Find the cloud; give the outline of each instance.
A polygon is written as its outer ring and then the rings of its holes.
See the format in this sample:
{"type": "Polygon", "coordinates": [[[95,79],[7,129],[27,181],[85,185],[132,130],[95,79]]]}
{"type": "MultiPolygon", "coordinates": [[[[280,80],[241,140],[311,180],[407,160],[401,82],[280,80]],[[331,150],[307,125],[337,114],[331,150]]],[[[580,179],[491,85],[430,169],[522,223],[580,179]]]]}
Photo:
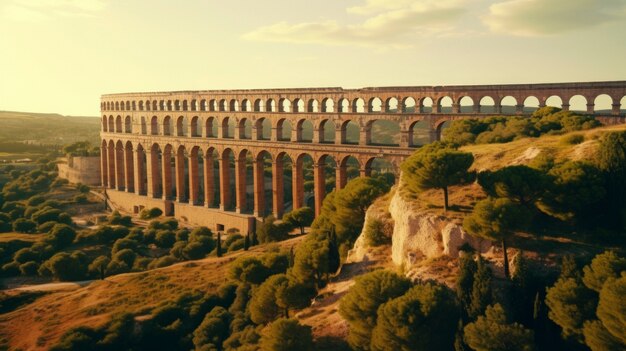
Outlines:
{"type": "Polygon", "coordinates": [[[57,17],[93,17],[98,12],[102,10],[107,6],[104,0],[9,0],[1,9],[3,18],[19,21],[37,22],[50,19],[57,17]]]}
{"type": "Polygon", "coordinates": [[[510,0],[490,5],[488,14],[483,18],[483,22],[493,31],[503,33],[522,36],[552,35],[601,25],[626,19],[626,0],[510,0]]]}
{"type": "Polygon", "coordinates": [[[341,24],[334,20],[298,23],[281,22],[258,28],[242,36],[246,40],[298,43],[311,43],[327,45],[352,45],[384,48],[389,47],[400,48],[412,46],[406,43],[408,39],[416,34],[429,35],[450,31],[453,27],[453,22],[462,15],[465,11],[458,0],[442,0],[438,1],[424,0],[420,1],[398,0],[369,0],[362,6],[353,7],[346,9],[350,13],[369,16],[359,24],[341,24]]]}

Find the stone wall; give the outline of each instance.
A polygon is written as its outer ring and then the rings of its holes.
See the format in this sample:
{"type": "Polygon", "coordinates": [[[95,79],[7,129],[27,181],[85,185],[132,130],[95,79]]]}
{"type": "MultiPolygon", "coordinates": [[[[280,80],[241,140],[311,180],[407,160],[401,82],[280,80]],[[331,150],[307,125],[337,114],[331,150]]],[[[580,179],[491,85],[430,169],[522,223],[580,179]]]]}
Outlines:
{"type": "Polygon", "coordinates": [[[76,157],[62,158],[57,166],[59,177],[67,180],[72,183],[80,183],[92,186],[101,186],[101,181],[100,156],[94,156],[85,157],[74,156],[76,157]]]}

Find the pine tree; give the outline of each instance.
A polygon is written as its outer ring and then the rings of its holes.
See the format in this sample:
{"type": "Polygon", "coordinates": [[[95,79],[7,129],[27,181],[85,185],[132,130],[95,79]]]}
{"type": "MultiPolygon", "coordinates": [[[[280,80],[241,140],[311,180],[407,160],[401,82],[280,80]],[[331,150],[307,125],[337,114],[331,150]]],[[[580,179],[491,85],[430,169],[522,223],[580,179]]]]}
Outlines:
{"type": "Polygon", "coordinates": [[[484,316],[479,316],[476,322],[470,323],[464,328],[465,338],[466,343],[474,350],[479,351],[529,351],[534,349],[533,342],[533,331],[524,328],[521,324],[515,323],[508,323],[506,313],[499,303],[495,305],[487,307],[484,316]]]}
{"type": "Polygon", "coordinates": [[[477,265],[474,259],[474,254],[466,254],[459,257],[459,274],[456,283],[456,290],[457,296],[465,313],[469,315],[469,308],[472,298],[472,289],[474,281],[474,276],[477,270],[477,265]]]}
{"type": "Polygon", "coordinates": [[[491,270],[488,266],[486,261],[479,255],[478,256],[476,271],[473,278],[471,301],[469,308],[469,316],[473,319],[484,313],[486,307],[493,302],[493,294],[491,285],[492,283],[492,275],[491,270]]]}

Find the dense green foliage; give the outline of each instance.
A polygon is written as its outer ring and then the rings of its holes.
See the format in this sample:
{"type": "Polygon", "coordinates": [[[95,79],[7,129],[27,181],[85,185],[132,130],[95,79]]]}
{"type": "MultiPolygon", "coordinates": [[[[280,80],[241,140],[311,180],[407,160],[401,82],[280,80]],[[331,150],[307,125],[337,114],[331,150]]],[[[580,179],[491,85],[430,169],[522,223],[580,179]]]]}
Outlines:
{"type": "Polygon", "coordinates": [[[544,107],[535,111],[530,118],[523,116],[503,116],[478,119],[465,119],[453,121],[443,132],[445,140],[459,145],[491,143],[503,143],[526,137],[538,137],[542,135],[590,129],[601,125],[593,117],[580,115],[553,107],[544,107]]]}
{"type": "Polygon", "coordinates": [[[533,344],[533,332],[516,323],[508,323],[505,312],[501,305],[497,304],[494,306],[488,306],[484,316],[479,316],[476,321],[467,325],[464,330],[466,343],[474,350],[479,351],[530,351],[534,349],[533,344]]]}

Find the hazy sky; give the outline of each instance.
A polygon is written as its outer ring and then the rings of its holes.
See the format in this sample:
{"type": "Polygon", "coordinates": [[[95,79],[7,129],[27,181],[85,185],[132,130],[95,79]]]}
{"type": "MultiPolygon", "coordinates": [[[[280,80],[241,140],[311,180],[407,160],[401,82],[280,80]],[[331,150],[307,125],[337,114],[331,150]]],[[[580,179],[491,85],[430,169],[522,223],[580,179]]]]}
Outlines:
{"type": "Polygon", "coordinates": [[[370,86],[470,84],[626,80],[626,0],[246,0],[0,0],[0,110],[10,110],[98,116],[100,94],[121,92],[214,89],[341,86],[348,88],[370,86]]]}

